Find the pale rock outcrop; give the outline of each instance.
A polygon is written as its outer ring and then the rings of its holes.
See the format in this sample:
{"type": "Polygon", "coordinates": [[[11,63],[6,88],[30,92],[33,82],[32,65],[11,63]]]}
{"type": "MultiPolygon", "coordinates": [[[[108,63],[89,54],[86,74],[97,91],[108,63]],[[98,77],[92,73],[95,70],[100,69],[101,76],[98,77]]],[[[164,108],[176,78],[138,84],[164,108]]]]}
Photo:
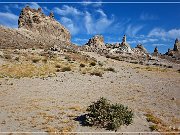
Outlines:
{"type": "Polygon", "coordinates": [[[36,10],[37,9],[32,9],[28,6],[24,7],[26,8],[23,8],[20,14],[18,22],[18,29],[7,28],[2,26],[0,26],[0,48],[9,48],[13,49],[17,48],[21,49],[22,48],[49,48],[55,46],[62,47],[66,47],[70,45],[72,45],[70,41],[71,39],[71,35],[69,31],[62,25],[57,21],[54,18],[53,12],[48,16],[42,13],[41,7],[36,10]]]}
{"type": "Polygon", "coordinates": [[[89,51],[93,51],[96,52],[100,50],[106,49],[106,47],[104,41],[104,37],[101,35],[96,35],[94,36],[88,40],[88,42],[82,47],[86,49],[85,50],[89,51]]]}
{"type": "Polygon", "coordinates": [[[170,49],[167,50],[169,51],[164,54],[166,55],[175,57],[179,59],[180,57],[180,41],[176,38],[174,45],[174,47],[172,50],[170,49]]]}
{"type": "Polygon", "coordinates": [[[144,53],[148,53],[148,52],[145,47],[141,44],[139,44],[134,48],[144,53]]]}
{"type": "Polygon", "coordinates": [[[124,35],[122,40],[121,44],[115,44],[113,45],[113,49],[110,50],[110,53],[133,53],[130,46],[126,41],[126,35],[124,35]]]}
{"type": "Polygon", "coordinates": [[[69,41],[70,43],[71,36],[69,31],[62,25],[57,21],[54,18],[54,14],[51,12],[49,16],[44,15],[41,10],[41,8],[36,9],[32,9],[28,6],[24,8],[23,8],[19,17],[18,23],[18,27],[21,28],[23,28],[31,31],[36,32],[41,35],[49,38],[64,41],[69,41]]]}

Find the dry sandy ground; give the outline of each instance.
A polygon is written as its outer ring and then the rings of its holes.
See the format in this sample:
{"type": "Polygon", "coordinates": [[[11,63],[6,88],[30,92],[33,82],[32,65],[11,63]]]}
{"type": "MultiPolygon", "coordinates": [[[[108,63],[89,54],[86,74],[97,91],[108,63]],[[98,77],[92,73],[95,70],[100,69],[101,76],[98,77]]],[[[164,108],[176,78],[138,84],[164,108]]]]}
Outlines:
{"type": "Polygon", "coordinates": [[[149,127],[153,122],[147,122],[145,114],[149,113],[153,114],[156,118],[160,119],[164,122],[160,125],[167,125],[162,128],[171,126],[177,128],[176,129],[180,127],[180,74],[172,70],[166,72],[156,71],[146,71],[143,66],[128,63],[120,61],[111,60],[93,53],[89,53],[89,55],[94,57],[101,61],[106,63],[107,67],[114,67],[117,72],[104,72],[103,77],[91,76],[87,74],[81,74],[77,72],[61,72],[57,73],[57,77],[50,77],[42,79],[38,78],[28,78],[16,79],[0,78],[0,132],[55,132],[88,132],[113,132],[103,129],[92,127],[82,126],[79,122],[74,120],[77,116],[85,114],[87,106],[101,97],[104,97],[108,99],[113,103],[121,103],[128,106],[133,110],[135,114],[133,123],[128,126],[121,126],[117,132],[151,132],[149,127]]]}

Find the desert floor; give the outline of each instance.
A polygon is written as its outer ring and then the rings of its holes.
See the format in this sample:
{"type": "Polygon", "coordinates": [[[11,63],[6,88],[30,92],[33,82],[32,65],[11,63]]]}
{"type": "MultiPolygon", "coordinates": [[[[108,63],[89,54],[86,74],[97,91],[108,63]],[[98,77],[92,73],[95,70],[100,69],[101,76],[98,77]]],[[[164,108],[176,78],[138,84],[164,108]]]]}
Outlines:
{"type": "MultiPolygon", "coordinates": [[[[75,118],[86,113],[86,108],[93,102],[101,97],[105,97],[113,103],[121,103],[131,108],[134,112],[134,120],[132,124],[128,126],[121,126],[117,132],[151,132],[149,127],[155,124],[160,132],[167,131],[178,131],[178,127],[180,130],[180,74],[176,71],[172,69],[168,69],[165,73],[160,70],[146,70],[146,66],[108,59],[95,53],[89,53],[87,54],[94,57],[99,61],[106,63],[106,67],[113,67],[117,72],[105,72],[102,77],[85,74],[82,74],[76,71],[58,72],[56,77],[38,78],[23,78],[19,79],[7,78],[0,78],[0,131],[3,132],[68,132],[113,132],[102,128],[83,126],[75,118]],[[147,114],[149,114],[157,120],[149,122],[147,120],[147,114]]],[[[0,64],[3,64],[2,60],[0,64]]]]}

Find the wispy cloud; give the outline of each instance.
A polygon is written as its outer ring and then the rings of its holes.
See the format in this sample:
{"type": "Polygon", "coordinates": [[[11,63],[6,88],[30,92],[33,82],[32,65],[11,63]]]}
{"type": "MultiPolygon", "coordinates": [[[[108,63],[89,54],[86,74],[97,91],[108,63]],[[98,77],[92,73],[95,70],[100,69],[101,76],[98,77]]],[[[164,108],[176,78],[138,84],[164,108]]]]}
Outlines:
{"type": "Polygon", "coordinates": [[[31,2],[33,3],[26,4],[28,5],[32,8],[36,9],[40,8],[40,4],[39,6],[36,2],[31,2]]]}
{"type": "Polygon", "coordinates": [[[149,20],[147,21],[152,20],[157,20],[159,18],[155,15],[154,15],[146,13],[142,13],[140,16],[140,20],[146,21],[149,20]]]}
{"type": "Polygon", "coordinates": [[[87,43],[88,39],[86,38],[74,38],[73,41],[73,43],[80,44],[78,45],[82,45],[86,43],[87,43]]]}
{"type": "Polygon", "coordinates": [[[96,1],[93,1],[93,2],[89,0],[84,0],[82,4],[80,5],[87,6],[100,7],[102,6],[102,4],[100,0],[96,1]],[[92,3],[95,2],[97,3],[92,3]]]}
{"type": "Polygon", "coordinates": [[[67,15],[73,15],[71,16],[76,15],[82,15],[82,12],[78,10],[78,9],[71,6],[65,5],[63,5],[62,8],[56,7],[53,9],[54,12],[60,15],[66,16],[67,15]]]}
{"type": "Polygon", "coordinates": [[[166,46],[168,45],[162,44],[152,44],[152,46],[166,46]]]}
{"type": "Polygon", "coordinates": [[[99,13],[99,18],[95,18],[92,14],[86,11],[84,20],[85,22],[85,26],[88,33],[89,34],[101,34],[105,32],[110,26],[114,21],[113,17],[109,18],[107,16],[102,9],[99,9],[95,12],[99,13]]]}
{"type": "Polygon", "coordinates": [[[173,39],[178,38],[180,37],[180,29],[172,29],[168,31],[165,30],[161,28],[155,28],[149,32],[148,37],[154,37],[152,36],[156,37],[165,38],[169,38],[173,39]]]}
{"type": "Polygon", "coordinates": [[[17,25],[18,16],[14,14],[6,12],[0,12],[0,16],[1,20],[0,18],[0,24],[5,26],[13,28],[17,28],[18,24],[17,25]]]}
{"type": "Polygon", "coordinates": [[[127,28],[125,32],[125,33],[130,36],[134,36],[145,26],[143,25],[138,25],[132,26],[134,25],[130,24],[127,26],[127,28]]]}
{"type": "Polygon", "coordinates": [[[76,34],[77,34],[79,30],[78,27],[77,28],[71,19],[66,17],[62,17],[61,19],[61,23],[64,25],[66,25],[66,27],[70,30],[71,34],[75,35],[76,34]]]}
{"type": "Polygon", "coordinates": [[[132,40],[128,41],[128,43],[133,44],[140,44],[153,43],[158,41],[158,39],[151,38],[145,37],[137,37],[132,40]]]}

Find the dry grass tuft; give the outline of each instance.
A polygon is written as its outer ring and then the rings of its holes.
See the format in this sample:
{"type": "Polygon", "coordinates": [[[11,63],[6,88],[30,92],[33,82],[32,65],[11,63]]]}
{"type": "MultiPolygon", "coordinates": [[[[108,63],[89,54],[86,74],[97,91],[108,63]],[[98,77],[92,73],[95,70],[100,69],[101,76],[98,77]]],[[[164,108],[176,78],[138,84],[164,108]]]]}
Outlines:
{"type": "Polygon", "coordinates": [[[90,73],[90,75],[94,75],[97,76],[102,77],[103,73],[101,71],[95,70],[94,71],[90,73]]]}
{"type": "Polygon", "coordinates": [[[55,68],[53,68],[53,66],[49,64],[46,64],[41,66],[37,66],[33,64],[28,63],[24,63],[22,64],[8,64],[0,67],[0,76],[16,78],[26,77],[30,77],[30,78],[34,76],[43,76],[51,74],[55,74],[55,68]]]}
{"type": "Polygon", "coordinates": [[[82,109],[80,106],[76,105],[74,106],[72,106],[68,108],[68,109],[76,111],[81,111],[82,109]]]}
{"type": "Polygon", "coordinates": [[[146,118],[147,116],[146,120],[149,122],[151,122],[157,124],[162,123],[162,120],[161,119],[156,117],[153,115],[148,113],[147,115],[146,113],[146,118]]]}

